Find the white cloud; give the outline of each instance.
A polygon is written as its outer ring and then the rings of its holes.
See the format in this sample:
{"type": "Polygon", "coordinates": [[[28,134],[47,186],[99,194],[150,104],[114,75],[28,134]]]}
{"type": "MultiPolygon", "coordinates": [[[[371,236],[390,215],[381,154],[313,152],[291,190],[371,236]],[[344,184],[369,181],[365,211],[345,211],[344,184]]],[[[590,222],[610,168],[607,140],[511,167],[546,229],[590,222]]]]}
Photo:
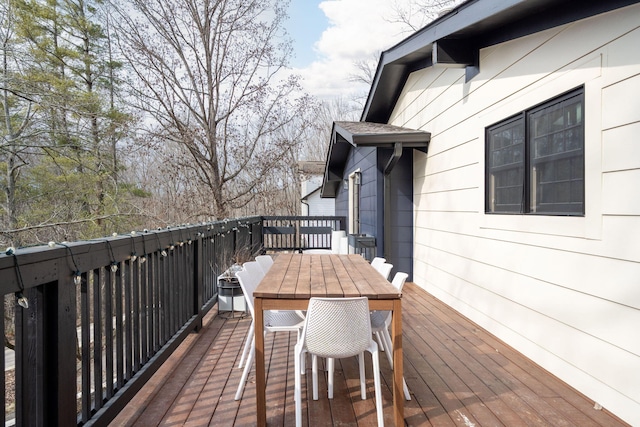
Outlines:
{"type": "Polygon", "coordinates": [[[383,16],[389,16],[389,2],[385,0],[336,0],[322,2],[319,7],[326,14],[331,26],[323,33],[321,38],[317,43],[318,50],[329,57],[341,57],[355,60],[388,46],[392,41],[393,33],[398,33],[397,26],[386,21],[383,16]]]}
{"type": "Polygon", "coordinates": [[[326,98],[366,93],[370,89],[366,85],[349,82],[350,76],[357,73],[355,62],[364,60],[371,61],[380,52],[389,48],[407,36],[401,24],[389,22],[389,17],[393,15],[392,4],[389,0],[328,0],[320,3],[319,7],[328,18],[329,26],[314,46],[319,58],[307,68],[294,70],[304,78],[303,85],[307,91],[319,97],[326,98]]]}

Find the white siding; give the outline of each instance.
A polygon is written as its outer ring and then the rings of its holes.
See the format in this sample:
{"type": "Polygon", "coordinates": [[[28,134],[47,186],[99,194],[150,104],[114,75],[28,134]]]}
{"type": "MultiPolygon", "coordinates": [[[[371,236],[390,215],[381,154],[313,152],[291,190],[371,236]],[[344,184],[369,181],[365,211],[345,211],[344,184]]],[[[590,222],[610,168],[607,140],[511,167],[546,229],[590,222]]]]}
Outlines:
{"type": "Polygon", "coordinates": [[[305,216],[335,216],[335,198],[321,198],[319,188],[322,186],[323,176],[316,176],[308,179],[301,183],[301,194],[303,198],[301,201],[301,214],[305,216]]]}
{"type": "Polygon", "coordinates": [[[636,5],[485,49],[480,52],[480,73],[466,84],[463,70],[432,67],[411,74],[389,123],[432,132],[428,155],[416,154],[414,164],[415,238],[414,281],[631,424],[640,426],[640,271],[640,124],[640,6],[636,5]],[[484,130],[488,126],[582,85],[585,89],[585,186],[586,216],[566,217],[484,214],[484,130]]]}
{"type": "Polygon", "coordinates": [[[309,196],[306,200],[307,205],[303,204],[303,215],[310,216],[335,216],[335,199],[331,198],[321,198],[319,190],[309,196]]]}

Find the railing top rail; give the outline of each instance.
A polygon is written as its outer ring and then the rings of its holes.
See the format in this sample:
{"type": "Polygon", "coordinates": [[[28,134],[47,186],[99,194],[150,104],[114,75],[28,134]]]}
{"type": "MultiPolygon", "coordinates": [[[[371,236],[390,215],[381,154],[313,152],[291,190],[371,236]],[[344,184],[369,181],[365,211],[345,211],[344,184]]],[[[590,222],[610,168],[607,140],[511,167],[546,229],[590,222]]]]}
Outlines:
{"type": "Polygon", "coordinates": [[[84,272],[114,263],[126,261],[134,252],[138,255],[154,253],[180,241],[185,242],[202,237],[228,232],[254,224],[261,224],[263,217],[255,216],[189,225],[183,225],[152,230],[136,231],[126,234],[73,242],[51,242],[47,244],[13,249],[13,254],[0,252],[0,291],[0,295],[12,293],[33,287],[56,280],[64,270],[68,270],[70,276],[78,272],[84,272]],[[22,276],[22,285],[20,281],[18,275],[22,276]]]}

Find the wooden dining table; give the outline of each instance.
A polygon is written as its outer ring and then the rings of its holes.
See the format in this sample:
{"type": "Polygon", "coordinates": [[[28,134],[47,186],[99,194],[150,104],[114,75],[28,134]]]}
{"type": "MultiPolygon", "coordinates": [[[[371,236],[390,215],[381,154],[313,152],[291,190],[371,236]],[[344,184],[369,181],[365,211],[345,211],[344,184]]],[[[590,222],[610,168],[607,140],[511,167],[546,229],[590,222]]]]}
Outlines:
{"type": "Polygon", "coordinates": [[[360,255],[347,255],[325,254],[320,255],[298,254],[281,254],[276,256],[273,264],[254,292],[256,377],[257,426],[266,426],[266,379],[264,345],[264,319],[263,310],[307,310],[310,297],[356,297],[367,296],[371,310],[392,310],[391,334],[393,345],[393,411],[396,426],[404,426],[404,413],[401,294],[392,284],[381,275],[360,255]]]}

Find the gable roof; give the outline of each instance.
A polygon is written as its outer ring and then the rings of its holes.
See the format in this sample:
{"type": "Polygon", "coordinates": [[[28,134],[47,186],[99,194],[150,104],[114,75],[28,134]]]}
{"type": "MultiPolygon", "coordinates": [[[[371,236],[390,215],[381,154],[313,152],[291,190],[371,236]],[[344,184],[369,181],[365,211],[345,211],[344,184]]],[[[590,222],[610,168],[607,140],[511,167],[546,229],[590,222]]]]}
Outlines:
{"type": "Polygon", "coordinates": [[[398,143],[404,148],[415,148],[426,152],[427,147],[430,140],[430,133],[425,131],[406,128],[385,124],[366,122],[351,122],[339,121],[333,123],[331,137],[322,186],[321,197],[335,197],[344,175],[344,169],[350,150],[355,147],[395,148],[398,143]]]}
{"type": "Polygon", "coordinates": [[[302,197],[301,196],[301,201],[307,200],[309,198],[313,195],[321,191],[322,186],[317,186],[319,187],[316,187],[311,191],[306,194],[302,197]]]}
{"type": "Polygon", "coordinates": [[[640,0],[468,0],[381,54],[375,76],[361,117],[361,121],[387,123],[409,74],[414,71],[435,65],[466,67],[467,79],[478,73],[479,49],[517,38],[636,3],[640,0]]]}

